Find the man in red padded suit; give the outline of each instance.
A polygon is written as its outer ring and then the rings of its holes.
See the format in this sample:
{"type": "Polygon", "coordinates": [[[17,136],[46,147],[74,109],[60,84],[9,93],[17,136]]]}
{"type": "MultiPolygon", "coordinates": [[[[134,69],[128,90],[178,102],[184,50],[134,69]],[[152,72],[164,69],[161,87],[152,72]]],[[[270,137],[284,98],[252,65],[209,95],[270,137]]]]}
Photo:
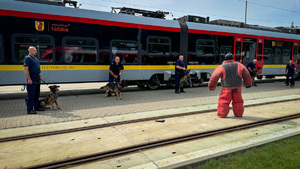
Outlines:
{"type": "Polygon", "coordinates": [[[218,102],[217,112],[218,117],[225,118],[228,114],[230,109],[229,105],[233,99],[232,105],[234,114],[237,117],[242,117],[244,111],[242,95],[241,96],[242,78],[245,87],[251,87],[252,80],[248,70],[245,66],[238,62],[234,62],[232,54],[229,53],[225,55],[225,61],[220,66],[216,68],[211,77],[208,86],[209,90],[215,90],[217,85],[218,80],[221,78],[221,87],[222,85],[221,91],[218,102]]]}

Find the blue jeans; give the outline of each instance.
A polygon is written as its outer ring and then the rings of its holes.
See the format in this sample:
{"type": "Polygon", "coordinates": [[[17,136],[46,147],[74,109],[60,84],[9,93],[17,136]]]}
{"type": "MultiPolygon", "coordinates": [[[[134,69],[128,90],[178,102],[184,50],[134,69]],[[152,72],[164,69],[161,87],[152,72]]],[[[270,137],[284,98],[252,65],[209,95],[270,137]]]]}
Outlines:
{"type": "Polygon", "coordinates": [[[35,110],[39,108],[39,104],[40,88],[40,78],[35,77],[31,77],[31,78],[33,82],[33,84],[27,84],[27,96],[25,100],[26,102],[27,108],[27,112],[32,111],[34,106],[35,110]]]}
{"type": "MultiPolygon", "coordinates": [[[[175,92],[176,92],[179,90],[179,87],[180,79],[185,75],[181,74],[175,74],[175,92]]],[[[181,92],[183,90],[183,86],[181,89],[180,87],[181,92]]]]}
{"type": "Polygon", "coordinates": [[[292,74],[287,74],[286,77],[286,82],[285,82],[288,86],[289,84],[290,83],[293,87],[295,83],[294,80],[294,75],[292,74]]]}

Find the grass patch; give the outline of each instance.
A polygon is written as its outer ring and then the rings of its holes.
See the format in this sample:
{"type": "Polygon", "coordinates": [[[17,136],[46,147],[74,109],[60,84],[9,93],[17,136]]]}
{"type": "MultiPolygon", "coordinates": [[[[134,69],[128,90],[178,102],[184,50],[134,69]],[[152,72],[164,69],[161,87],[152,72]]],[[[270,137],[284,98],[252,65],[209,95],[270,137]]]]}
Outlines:
{"type": "Polygon", "coordinates": [[[288,138],[257,147],[246,150],[242,152],[238,152],[229,154],[225,156],[214,159],[211,159],[200,164],[186,167],[186,169],[246,169],[300,169],[300,135],[299,135],[288,138]]]}

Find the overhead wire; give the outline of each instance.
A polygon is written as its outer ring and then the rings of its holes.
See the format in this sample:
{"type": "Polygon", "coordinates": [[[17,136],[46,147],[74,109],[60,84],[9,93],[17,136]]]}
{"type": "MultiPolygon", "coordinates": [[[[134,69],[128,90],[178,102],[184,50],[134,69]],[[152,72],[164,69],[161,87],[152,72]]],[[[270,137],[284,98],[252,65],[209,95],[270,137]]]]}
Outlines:
{"type": "MultiPolygon", "coordinates": [[[[174,11],[187,14],[187,13],[190,14],[212,16],[229,18],[240,19],[245,19],[242,17],[230,16],[214,14],[208,14],[196,12],[190,11],[173,9],[169,8],[160,8],[151,6],[143,5],[136,4],[130,3],[119,2],[111,0],[101,0],[101,1],[113,3],[125,5],[128,5],[136,7],[136,6],[139,7],[149,8],[158,10],[162,10],[166,11],[167,10],[172,12],[174,11]]],[[[255,2],[247,1],[248,3],[252,3],[253,4],[258,5],[275,9],[280,10],[297,13],[298,14],[300,14],[300,13],[294,11],[276,7],[270,6],[264,4],[260,4],[255,2]]],[[[279,22],[281,21],[276,21],[257,19],[253,19],[249,18],[248,20],[265,22],[276,23],[291,23],[288,21],[283,22],[285,21],[279,22]]],[[[89,3],[84,2],[83,4],[95,6],[110,7],[108,6],[102,5],[89,3]]],[[[244,0],[239,0],[237,1],[246,2],[246,1],[244,0]]]]}

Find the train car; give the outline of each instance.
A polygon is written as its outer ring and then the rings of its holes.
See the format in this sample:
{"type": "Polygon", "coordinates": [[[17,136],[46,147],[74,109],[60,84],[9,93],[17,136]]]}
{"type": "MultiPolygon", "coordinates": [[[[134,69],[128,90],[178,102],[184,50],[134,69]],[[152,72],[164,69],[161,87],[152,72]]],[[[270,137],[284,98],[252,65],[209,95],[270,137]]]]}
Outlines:
{"type": "Polygon", "coordinates": [[[10,0],[0,0],[0,19],[1,23],[0,32],[0,85],[13,85],[26,83],[23,65],[23,59],[28,54],[27,50],[29,46],[34,46],[38,49],[37,57],[40,62],[43,76],[48,83],[99,82],[108,81],[108,69],[115,56],[120,56],[121,61],[124,65],[125,71],[120,78],[128,80],[130,85],[147,86],[152,89],[156,89],[161,84],[173,85],[174,65],[180,54],[184,55],[187,68],[191,70],[193,86],[197,86],[204,81],[208,81],[211,74],[217,66],[221,64],[225,53],[232,52],[236,61],[246,64],[254,58],[258,60],[257,65],[262,67],[262,76],[275,76],[284,75],[285,66],[291,58],[295,62],[299,51],[300,36],[298,35],[248,29],[178,21],[104,12],[25,2],[10,0]]]}

